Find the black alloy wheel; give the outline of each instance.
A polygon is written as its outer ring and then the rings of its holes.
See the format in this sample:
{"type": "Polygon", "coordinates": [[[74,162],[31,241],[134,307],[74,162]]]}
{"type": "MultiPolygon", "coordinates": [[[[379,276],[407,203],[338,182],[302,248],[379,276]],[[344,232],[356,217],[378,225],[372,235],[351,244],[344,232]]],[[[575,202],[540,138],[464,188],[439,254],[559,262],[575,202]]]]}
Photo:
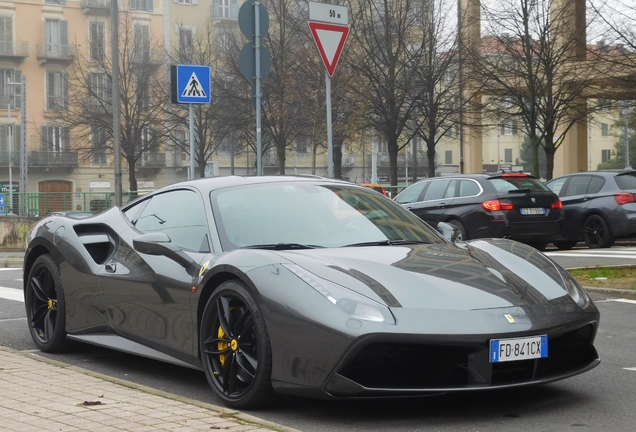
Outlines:
{"type": "Polygon", "coordinates": [[[242,409],[252,409],[271,403],[275,397],[271,384],[271,348],[264,321],[258,306],[245,286],[237,281],[227,281],[220,285],[208,301],[203,314],[200,332],[200,347],[204,369],[208,382],[217,395],[230,407],[242,409]]]}
{"type": "Polygon", "coordinates": [[[65,319],[66,313],[64,297],[61,280],[58,270],[51,256],[47,254],[41,256],[36,259],[30,271],[26,285],[25,302],[28,323],[31,335],[35,344],[41,351],[50,353],[63,351],[68,345],[65,329],[65,319]]]}
{"type": "Polygon", "coordinates": [[[598,215],[590,215],[585,221],[583,225],[583,237],[586,244],[589,248],[610,248],[614,243],[615,239],[608,225],[602,216],[598,215]]]}

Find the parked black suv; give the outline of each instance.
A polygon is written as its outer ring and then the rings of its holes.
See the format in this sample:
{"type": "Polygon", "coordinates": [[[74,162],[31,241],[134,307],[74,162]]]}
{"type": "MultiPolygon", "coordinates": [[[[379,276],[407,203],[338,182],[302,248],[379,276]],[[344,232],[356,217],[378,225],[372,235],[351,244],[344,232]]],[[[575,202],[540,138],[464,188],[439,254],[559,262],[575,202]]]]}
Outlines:
{"type": "Polygon", "coordinates": [[[407,188],[398,195],[395,200],[434,227],[440,222],[446,222],[455,226],[461,233],[460,240],[491,237],[515,239],[531,245],[540,250],[544,250],[547,245],[560,238],[564,227],[564,214],[561,202],[555,193],[535,177],[521,173],[499,173],[494,175],[482,174],[467,174],[433,178],[420,181],[407,188]]]}

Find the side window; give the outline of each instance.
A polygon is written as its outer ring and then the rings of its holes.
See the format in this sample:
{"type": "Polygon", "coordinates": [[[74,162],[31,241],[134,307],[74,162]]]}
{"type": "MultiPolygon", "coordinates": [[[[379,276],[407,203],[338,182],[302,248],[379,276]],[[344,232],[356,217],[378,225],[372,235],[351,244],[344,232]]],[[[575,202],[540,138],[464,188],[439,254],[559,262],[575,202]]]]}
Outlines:
{"type": "Polygon", "coordinates": [[[454,198],[456,194],[456,187],[458,180],[451,180],[449,186],[448,186],[444,195],[444,198],[454,198]]]}
{"type": "Polygon", "coordinates": [[[153,232],[163,232],[170,237],[172,242],[186,249],[194,251],[209,251],[207,236],[207,226],[205,212],[201,198],[197,193],[187,190],[176,190],[156,195],[151,199],[138,217],[135,226],[142,233],[153,232]]]}
{"type": "Polygon", "coordinates": [[[564,196],[561,192],[564,185],[568,179],[567,177],[563,177],[550,182],[547,185],[551,190],[559,196],[564,196]]]}
{"type": "Polygon", "coordinates": [[[399,194],[395,199],[396,202],[400,204],[405,204],[419,201],[419,197],[426,186],[429,182],[419,182],[409,187],[399,194]]]}
{"type": "Polygon", "coordinates": [[[475,181],[471,180],[462,180],[460,184],[459,197],[463,197],[474,196],[479,195],[480,191],[480,187],[475,181]]]}
{"type": "Polygon", "coordinates": [[[605,181],[603,178],[593,176],[588,187],[587,193],[590,194],[595,194],[599,192],[603,185],[604,185],[605,181]]]}
{"type": "Polygon", "coordinates": [[[433,200],[442,199],[451,180],[437,180],[435,181],[431,181],[430,185],[426,191],[422,201],[428,201],[433,200]]]}
{"type": "Polygon", "coordinates": [[[588,186],[591,180],[591,176],[572,176],[567,186],[563,196],[570,196],[583,195],[587,193],[588,186]]]}

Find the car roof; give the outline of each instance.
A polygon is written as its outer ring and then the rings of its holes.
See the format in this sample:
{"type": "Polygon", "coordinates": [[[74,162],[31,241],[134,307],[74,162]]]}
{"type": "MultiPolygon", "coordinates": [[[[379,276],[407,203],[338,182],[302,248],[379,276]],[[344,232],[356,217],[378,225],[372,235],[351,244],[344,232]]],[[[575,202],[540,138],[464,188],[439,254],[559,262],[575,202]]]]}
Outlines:
{"type": "Polygon", "coordinates": [[[564,178],[568,177],[588,175],[599,175],[605,177],[614,177],[620,175],[636,174],[636,170],[600,170],[596,171],[588,171],[580,172],[565,174],[550,180],[550,182],[560,178],[564,178]]]}

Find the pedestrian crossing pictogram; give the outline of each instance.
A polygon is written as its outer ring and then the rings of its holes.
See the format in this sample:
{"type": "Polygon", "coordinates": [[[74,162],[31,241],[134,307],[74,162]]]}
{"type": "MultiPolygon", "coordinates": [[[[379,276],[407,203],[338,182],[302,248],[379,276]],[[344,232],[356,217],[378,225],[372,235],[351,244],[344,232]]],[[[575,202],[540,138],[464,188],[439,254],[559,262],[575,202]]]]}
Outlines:
{"type": "Polygon", "coordinates": [[[193,71],[181,95],[183,97],[201,98],[206,99],[207,95],[200,82],[196,74],[193,71]]]}

